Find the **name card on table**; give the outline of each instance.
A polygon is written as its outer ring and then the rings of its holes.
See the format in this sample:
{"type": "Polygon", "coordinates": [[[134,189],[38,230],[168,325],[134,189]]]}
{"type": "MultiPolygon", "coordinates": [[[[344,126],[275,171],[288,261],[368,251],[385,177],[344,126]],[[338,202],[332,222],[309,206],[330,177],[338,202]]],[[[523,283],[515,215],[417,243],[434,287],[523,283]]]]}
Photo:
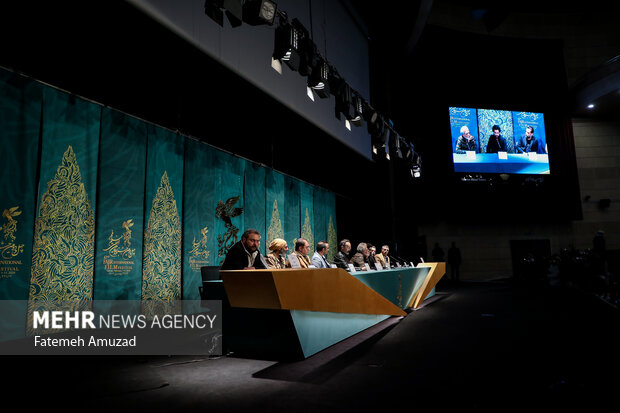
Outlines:
{"type": "Polygon", "coordinates": [[[401,262],[397,262],[396,264],[397,268],[401,268],[402,267],[400,263],[401,262]]]}
{"type": "Polygon", "coordinates": [[[380,263],[375,263],[376,270],[382,270],[383,268],[380,263]]]}
{"type": "Polygon", "coordinates": [[[330,264],[330,267],[333,268],[338,268],[336,264],[330,264]]]}
{"type": "Polygon", "coordinates": [[[355,268],[353,264],[348,264],[349,271],[352,272],[356,272],[355,268]]]}
{"type": "Polygon", "coordinates": [[[368,263],[366,263],[364,264],[366,271],[370,271],[370,267],[368,263]]]}
{"type": "Polygon", "coordinates": [[[529,159],[533,161],[536,161],[537,159],[537,153],[535,152],[529,152],[528,155],[529,159]]]}
{"type": "Polygon", "coordinates": [[[507,152],[503,151],[499,151],[498,154],[498,158],[501,159],[507,160],[508,158],[507,156],[507,152]]]}
{"type": "Polygon", "coordinates": [[[476,158],[476,152],[474,151],[466,151],[466,159],[475,160],[476,158]]]}

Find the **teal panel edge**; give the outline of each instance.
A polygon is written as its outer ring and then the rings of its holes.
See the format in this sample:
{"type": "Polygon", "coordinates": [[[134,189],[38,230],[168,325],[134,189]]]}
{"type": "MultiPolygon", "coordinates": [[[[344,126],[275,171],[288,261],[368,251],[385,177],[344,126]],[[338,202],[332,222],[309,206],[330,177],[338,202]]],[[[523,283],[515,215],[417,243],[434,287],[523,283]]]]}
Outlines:
{"type": "Polygon", "coordinates": [[[319,312],[298,310],[290,310],[291,315],[305,359],[306,358],[323,350],[330,346],[356,334],[390,317],[389,315],[354,314],[344,313],[319,312]]]}
{"type": "Polygon", "coordinates": [[[353,276],[397,306],[402,309],[407,308],[414,295],[422,286],[431,267],[421,267],[417,268],[407,267],[386,270],[365,272],[358,272],[352,273],[353,276]]]}

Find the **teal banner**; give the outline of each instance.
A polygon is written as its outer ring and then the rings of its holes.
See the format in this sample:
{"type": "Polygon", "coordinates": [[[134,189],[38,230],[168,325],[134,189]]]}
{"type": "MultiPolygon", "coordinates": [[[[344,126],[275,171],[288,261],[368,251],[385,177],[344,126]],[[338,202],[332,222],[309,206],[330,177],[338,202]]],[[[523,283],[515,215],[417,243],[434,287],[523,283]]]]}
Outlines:
{"type": "Polygon", "coordinates": [[[101,123],[98,199],[97,209],[94,296],[95,300],[137,300],[141,299],[144,196],[147,132],[146,124],[140,120],[104,107],[101,123]]]}
{"type": "Polygon", "coordinates": [[[93,288],[96,189],[99,135],[101,107],[66,93],[47,87],[43,92],[44,101],[42,114],[40,172],[38,205],[34,233],[26,335],[33,334],[31,314],[46,302],[73,302],[75,310],[92,309],[93,288]]]}
{"type": "Polygon", "coordinates": [[[266,169],[255,163],[246,161],[245,171],[244,188],[245,209],[243,214],[244,218],[245,229],[253,228],[259,231],[261,235],[260,253],[264,255],[267,246],[265,245],[266,241],[266,191],[265,187],[266,173],[266,169]]]}
{"type": "Polygon", "coordinates": [[[38,208],[35,226],[29,300],[33,301],[54,299],[59,300],[92,300],[95,227],[95,213],[99,131],[101,112],[100,106],[51,88],[45,88],[42,122],[42,147],[41,151],[38,208]]]}
{"type": "Polygon", "coordinates": [[[283,224],[285,239],[289,246],[290,252],[294,251],[295,241],[301,237],[300,211],[300,181],[294,178],[285,175],[284,181],[285,191],[283,218],[283,224]]]}
{"type": "Polygon", "coordinates": [[[0,71],[0,124],[2,128],[0,135],[0,171],[0,226],[0,300],[26,300],[28,296],[32,251],[33,229],[35,212],[38,158],[42,96],[42,87],[37,83],[17,74],[0,71]]]}
{"type": "MultiPolygon", "coordinates": [[[[313,200],[314,218],[315,226],[314,224],[316,242],[324,240],[329,242],[328,237],[328,222],[329,218],[328,209],[326,205],[327,201],[327,191],[317,187],[314,192],[313,200]]],[[[337,245],[332,245],[330,242],[328,256],[330,251],[335,248],[337,249],[337,245]]]]}
{"type": "Polygon", "coordinates": [[[148,138],[145,197],[145,222],[143,255],[142,300],[168,301],[181,299],[182,237],[182,225],[181,221],[183,190],[183,168],[184,140],[181,136],[162,128],[149,124],[147,128],[148,138]]]}
{"type": "Polygon", "coordinates": [[[26,325],[27,300],[29,292],[33,235],[36,203],[38,158],[42,99],[42,87],[38,83],[16,74],[0,71],[0,148],[0,198],[0,237],[0,300],[3,300],[4,308],[13,317],[0,316],[0,339],[14,339],[24,337],[26,325]]]}
{"type": "Polygon", "coordinates": [[[314,208],[315,226],[317,239],[323,240],[327,240],[329,244],[328,259],[332,260],[334,255],[338,252],[338,240],[336,236],[335,205],[335,195],[326,190],[321,188],[315,188],[314,197],[314,208]]]}
{"type": "Polygon", "coordinates": [[[299,182],[300,190],[300,213],[301,237],[306,239],[310,245],[310,250],[309,254],[311,257],[316,248],[316,243],[321,239],[315,238],[314,211],[314,186],[301,181],[299,182]]]}
{"type": "Polygon", "coordinates": [[[222,151],[216,150],[212,167],[212,174],[215,184],[215,195],[212,206],[215,215],[214,234],[217,238],[217,253],[214,259],[214,265],[219,265],[223,262],[230,247],[240,240],[244,229],[245,200],[243,194],[244,173],[246,161],[222,151]]]}
{"type": "MultiPolygon", "coordinates": [[[[317,241],[328,240],[332,246],[330,253],[336,252],[335,196],[329,192],[187,137],[5,70],[0,69],[0,212],[0,300],[29,303],[27,308],[14,310],[27,316],[46,300],[76,302],[76,310],[92,307],[92,301],[195,300],[200,298],[201,267],[221,265],[230,247],[239,241],[244,230],[254,227],[262,234],[260,252],[269,253],[268,246],[274,238],[284,238],[292,251],[296,239],[307,238],[313,251],[317,241]]],[[[5,338],[8,326],[20,335],[33,333],[27,321],[14,328],[1,322],[0,327],[5,338]]]]}
{"type": "Polygon", "coordinates": [[[337,236],[336,213],[336,198],[334,193],[328,192],[326,190],[326,201],[325,203],[328,217],[327,222],[327,239],[329,244],[334,247],[329,249],[328,256],[328,260],[333,260],[334,255],[338,252],[337,246],[338,242],[337,236]]]}
{"type": "Polygon", "coordinates": [[[265,177],[266,206],[265,210],[266,214],[265,218],[267,227],[265,237],[263,237],[266,250],[272,241],[277,238],[285,239],[283,223],[283,219],[285,192],[284,183],[284,175],[272,170],[267,169],[265,177]]]}
{"type": "Polygon", "coordinates": [[[183,300],[195,300],[200,299],[199,288],[202,284],[200,268],[204,266],[210,266],[217,265],[217,239],[214,229],[216,217],[215,212],[215,181],[212,167],[216,150],[201,142],[187,138],[185,145],[184,180],[183,241],[184,260],[183,271],[183,300]]]}

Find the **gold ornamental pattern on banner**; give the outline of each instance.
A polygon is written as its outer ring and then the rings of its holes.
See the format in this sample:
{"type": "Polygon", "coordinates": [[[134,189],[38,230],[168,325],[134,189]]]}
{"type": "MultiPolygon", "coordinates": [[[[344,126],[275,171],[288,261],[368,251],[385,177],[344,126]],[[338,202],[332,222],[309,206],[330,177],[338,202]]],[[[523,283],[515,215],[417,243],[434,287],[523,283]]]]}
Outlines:
{"type": "Polygon", "coordinates": [[[27,333],[32,334],[32,315],[40,303],[46,303],[48,310],[50,302],[64,302],[65,308],[68,301],[74,303],[71,310],[80,310],[89,309],[92,305],[94,254],[94,215],[88,195],[82,182],[79,166],[73,149],[70,145],[65,152],[54,179],[49,181],[47,190],[42,197],[35,225],[30,286],[29,293],[27,333]]]}
{"type": "Polygon", "coordinates": [[[144,237],[144,247],[142,293],[142,300],[170,301],[181,299],[181,245],[182,235],[180,219],[174,195],[166,172],[163,173],[160,185],[153,200],[147,228],[144,237]]]}

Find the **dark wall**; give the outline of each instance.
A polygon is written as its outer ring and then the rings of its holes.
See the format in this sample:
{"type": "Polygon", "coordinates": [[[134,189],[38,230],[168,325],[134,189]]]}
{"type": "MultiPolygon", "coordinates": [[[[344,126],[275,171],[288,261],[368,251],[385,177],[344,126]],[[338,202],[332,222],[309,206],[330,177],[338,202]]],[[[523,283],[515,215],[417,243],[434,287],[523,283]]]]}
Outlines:
{"type": "Polygon", "coordinates": [[[363,238],[375,237],[373,224],[359,228],[360,216],[373,215],[379,201],[369,195],[380,180],[377,165],[305,119],[124,1],[110,0],[100,7],[81,1],[24,3],[20,2],[3,3],[0,7],[0,35],[4,39],[0,47],[0,65],[67,91],[162,126],[197,138],[217,147],[335,192],[340,210],[339,219],[339,233],[347,237],[349,232],[363,231],[363,238]]]}
{"type": "Polygon", "coordinates": [[[369,161],[123,1],[106,1],[105,7],[95,8],[90,2],[62,2],[63,8],[52,2],[2,4],[0,11],[1,65],[63,89],[162,126],[190,135],[223,149],[337,193],[338,235],[356,242],[390,243],[400,254],[416,256],[421,248],[416,228],[419,222],[450,220],[460,222],[527,219],[532,220],[572,219],[581,215],[572,136],[565,114],[566,81],[560,42],[516,39],[459,33],[427,25],[412,55],[394,55],[394,61],[381,52],[371,55],[372,65],[390,69],[370,72],[373,93],[389,78],[389,94],[383,94],[379,109],[392,118],[399,133],[412,139],[423,158],[422,178],[413,180],[406,165],[395,161],[369,161]],[[492,175],[487,182],[464,182],[452,170],[448,107],[459,105],[545,112],[552,174],[537,182],[513,177],[506,181],[492,175]]]}
{"type": "Polygon", "coordinates": [[[410,213],[425,221],[477,222],[482,223],[527,221],[532,222],[579,219],[581,214],[573,138],[567,113],[567,86],[561,41],[517,39],[459,32],[432,26],[427,26],[413,54],[400,63],[397,77],[402,81],[399,93],[393,97],[394,116],[403,135],[413,138],[417,149],[423,155],[423,174],[419,186],[396,192],[399,196],[397,204],[412,205],[410,213]],[[511,175],[502,179],[498,174],[482,174],[483,182],[463,182],[464,174],[453,173],[448,106],[476,107],[539,112],[545,113],[551,175],[511,175]]]}

